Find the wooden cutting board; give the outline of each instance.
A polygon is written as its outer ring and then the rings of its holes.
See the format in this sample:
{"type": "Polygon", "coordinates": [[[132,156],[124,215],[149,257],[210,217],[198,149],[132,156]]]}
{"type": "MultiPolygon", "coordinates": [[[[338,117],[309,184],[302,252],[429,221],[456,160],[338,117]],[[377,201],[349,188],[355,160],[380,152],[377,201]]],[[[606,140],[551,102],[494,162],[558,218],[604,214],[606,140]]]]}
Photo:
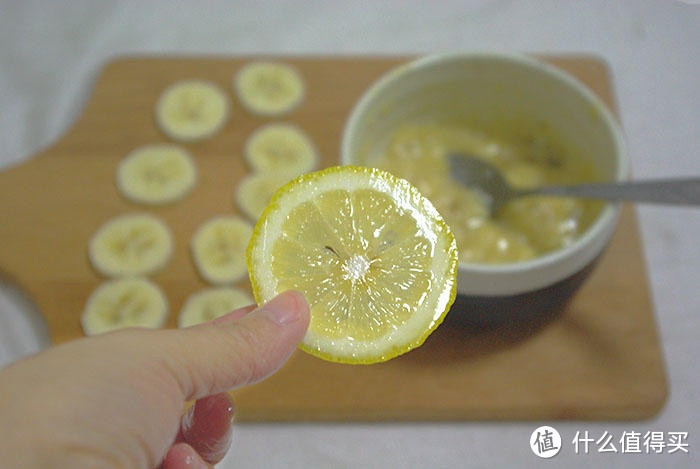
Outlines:
{"type": "MultiPolygon", "coordinates": [[[[207,285],[196,275],[187,245],[196,227],[215,215],[238,213],[232,199],[235,186],[248,171],[242,158],[243,143],[253,130],[269,121],[244,112],[231,91],[231,76],[252,57],[169,58],[163,57],[120,58],[103,67],[83,114],[69,132],[49,148],[21,165],[0,172],[0,274],[25,290],[44,316],[52,342],[59,343],[82,336],[79,318],[88,295],[103,281],[91,268],[87,256],[88,240],[101,224],[117,214],[146,210],[162,218],[175,233],[174,257],[166,269],[151,278],[163,288],[172,307],[168,325],[175,326],[176,316],[188,295],[207,285]],[[195,190],[176,205],[145,209],[121,199],[114,184],[116,165],[131,150],[140,145],[166,141],[153,122],[153,106],[162,89],[175,81],[190,78],[212,80],[230,93],[233,104],[233,116],[220,134],[205,142],[186,145],[196,159],[200,178],[195,190]]],[[[469,312],[453,310],[443,325],[420,348],[386,363],[369,366],[330,364],[298,351],[279,373],[263,383],[235,392],[240,421],[539,419],[639,419],[653,416],[665,403],[667,387],[634,211],[627,207],[611,245],[591,277],[564,312],[544,320],[477,330],[463,326],[458,316],[469,312]]],[[[352,106],[371,82],[407,58],[328,57],[308,58],[281,57],[301,71],[309,88],[304,104],[286,119],[304,129],[317,144],[324,166],[337,164],[341,130],[352,106]]],[[[544,57],[544,59],[575,75],[614,108],[612,86],[605,64],[593,57],[544,57]]]]}

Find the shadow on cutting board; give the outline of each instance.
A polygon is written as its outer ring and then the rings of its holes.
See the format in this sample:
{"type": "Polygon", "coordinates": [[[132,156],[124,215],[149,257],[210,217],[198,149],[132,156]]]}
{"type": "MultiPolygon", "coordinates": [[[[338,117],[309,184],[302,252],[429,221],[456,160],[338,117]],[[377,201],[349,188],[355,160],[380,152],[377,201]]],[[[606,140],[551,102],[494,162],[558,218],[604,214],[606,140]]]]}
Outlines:
{"type": "Polygon", "coordinates": [[[469,297],[458,295],[443,322],[431,335],[422,346],[406,354],[404,362],[420,366],[435,363],[437,356],[441,362],[466,361],[517,346],[537,334],[566,312],[567,308],[575,294],[597,264],[597,258],[580,271],[553,285],[530,293],[498,298],[490,297],[469,297]]]}

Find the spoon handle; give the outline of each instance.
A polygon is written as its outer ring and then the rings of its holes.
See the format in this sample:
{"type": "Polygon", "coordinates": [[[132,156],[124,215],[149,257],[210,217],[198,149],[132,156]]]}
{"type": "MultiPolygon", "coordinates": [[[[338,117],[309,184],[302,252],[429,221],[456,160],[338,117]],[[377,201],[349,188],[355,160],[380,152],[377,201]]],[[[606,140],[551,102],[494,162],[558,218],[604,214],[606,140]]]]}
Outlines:
{"type": "MultiPolygon", "coordinates": [[[[534,193],[588,198],[620,201],[619,200],[639,202],[680,205],[700,205],[700,178],[685,178],[681,179],[651,180],[620,183],[604,183],[545,187],[526,192],[534,195],[534,193]]],[[[526,195],[524,190],[522,195],[526,195]]]]}

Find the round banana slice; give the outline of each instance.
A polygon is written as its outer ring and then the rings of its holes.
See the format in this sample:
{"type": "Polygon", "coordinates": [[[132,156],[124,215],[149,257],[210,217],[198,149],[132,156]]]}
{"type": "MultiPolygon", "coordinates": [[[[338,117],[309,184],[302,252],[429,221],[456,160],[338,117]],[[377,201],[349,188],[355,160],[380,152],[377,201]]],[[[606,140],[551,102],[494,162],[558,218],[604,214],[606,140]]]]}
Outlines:
{"type": "Polygon", "coordinates": [[[292,178],[315,169],[318,157],[313,144],[306,134],[296,127],[290,124],[272,123],[258,129],[248,138],[245,149],[245,155],[249,165],[256,172],[278,172],[288,174],[292,178]]]}
{"type": "Polygon", "coordinates": [[[178,146],[167,144],[154,144],[137,148],[127,155],[118,166],[116,179],[118,188],[125,197],[135,202],[152,205],[162,204],[176,201],[183,197],[193,188],[196,180],[196,170],[193,162],[188,152],[178,146]]]}
{"type": "Polygon", "coordinates": [[[252,62],[244,66],[235,76],[233,86],[242,104],[252,113],[263,116],[270,117],[281,116],[291,111],[302,102],[305,90],[304,82],[300,74],[291,66],[277,62],[264,62],[252,62]]]}
{"type": "Polygon", "coordinates": [[[212,136],[220,130],[228,118],[229,112],[229,100],[222,90],[217,86],[209,82],[196,80],[188,80],[175,83],[164,91],[157,102],[155,112],[156,122],[161,130],[168,136],[174,140],[187,142],[201,140],[212,136]]]}
{"type": "Polygon", "coordinates": [[[178,326],[182,328],[210,321],[226,314],[236,309],[253,304],[254,300],[249,294],[239,289],[227,287],[219,287],[215,288],[209,288],[193,294],[188,298],[181,311],[178,320],[178,326]]]}
{"type": "Polygon", "coordinates": [[[198,228],[191,241],[191,251],[195,265],[201,276],[208,282],[218,285],[234,283],[244,277],[247,272],[245,253],[253,228],[250,223],[237,216],[221,216],[210,220],[198,228]]]}
{"type": "Polygon", "coordinates": [[[158,328],[163,326],[168,313],[167,301],[162,291],[153,283],[144,278],[134,277],[109,281],[102,284],[91,294],[86,303],[81,319],[82,326],[86,335],[90,336],[126,327],[137,327],[158,328]]]}
{"type": "Polygon", "coordinates": [[[263,211],[267,206],[273,195],[277,190],[292,178],[272,173],[252,173],[243,178],[236,189],[234,199],[237,206],[253,221],[257,221],[263,211]]]}
{"type": "Polygon", "coordinates": [[[165,224],[154,216],[143,214],[127,214],[112,219],[105,223],[92,237],[89,244],[89,257],[94,268],[99,272],[110,277],[150,274],[164,267],[170,258],[173,248],[173,241],[169,230],[165,224]]]}

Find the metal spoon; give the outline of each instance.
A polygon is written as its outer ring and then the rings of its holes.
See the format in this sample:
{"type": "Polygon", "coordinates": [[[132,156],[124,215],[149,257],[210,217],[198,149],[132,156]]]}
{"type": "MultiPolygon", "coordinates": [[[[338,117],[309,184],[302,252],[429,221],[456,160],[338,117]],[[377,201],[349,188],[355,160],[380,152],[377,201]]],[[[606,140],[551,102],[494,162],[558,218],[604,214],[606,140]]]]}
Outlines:
{"type": "Polygon", "coordinates": [[[546,195],[624,201],[679,205],[700,205],[700,177],[691,178],[654,180],[619,183],[601,183],[561,186],[547,186],[528,189],[516,189],[511,187],[503,177],[500,171],[487,162],[476,157],[459,154],[449,154],[448,158],[451,177],[466,186],[477,190],[486,198],[491,214],[495,213],[505,204],[513,198],[534,195],[546,195]]]}

